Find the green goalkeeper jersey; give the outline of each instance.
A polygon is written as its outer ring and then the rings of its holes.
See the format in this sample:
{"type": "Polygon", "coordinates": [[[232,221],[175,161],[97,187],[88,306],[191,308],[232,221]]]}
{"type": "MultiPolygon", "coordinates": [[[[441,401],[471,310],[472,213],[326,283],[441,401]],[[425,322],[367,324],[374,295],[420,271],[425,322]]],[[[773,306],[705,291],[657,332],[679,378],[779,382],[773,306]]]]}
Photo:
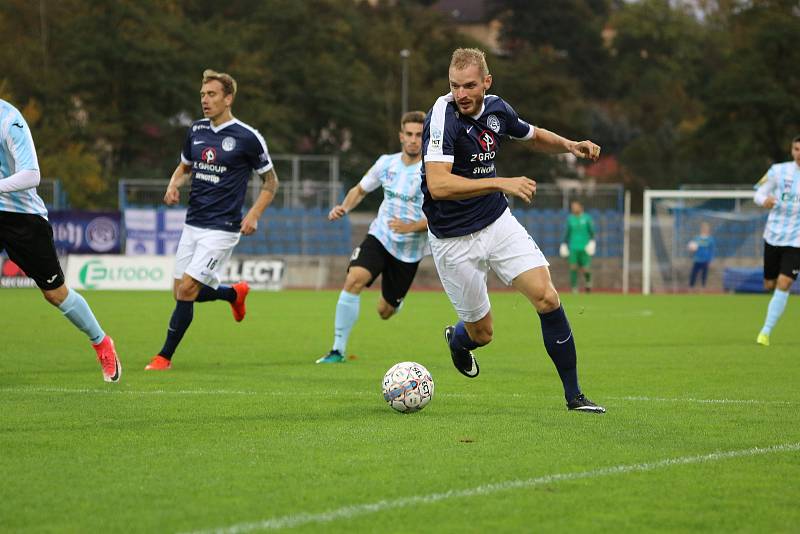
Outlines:
{"type": "Polygon", "coordinates": [[[566,232],[563,240],[568,246],[570,250],[583,250],[590,240],[594,238],[594,231],[593,222],[591,216],[585,213],[578,215],[570,214],[567,220],[566,232]]]}

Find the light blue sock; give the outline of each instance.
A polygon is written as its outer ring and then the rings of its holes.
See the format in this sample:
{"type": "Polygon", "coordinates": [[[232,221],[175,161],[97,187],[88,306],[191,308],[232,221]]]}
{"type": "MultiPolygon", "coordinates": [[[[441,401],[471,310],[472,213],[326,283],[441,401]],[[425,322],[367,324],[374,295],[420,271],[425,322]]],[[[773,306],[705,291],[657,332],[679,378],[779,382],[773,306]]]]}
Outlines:
{"type": "Polygon", "coordinates": [[[335,323],[334,342],[333,349],[345,356],[346,347],[348,338],[353,327],[358,318],[360,307],[360,295],[352,294],[342,290],[339,296],[336,308],[335,323]]]}
{"type": "Polygon", "coordinates": [[[58,306],[64,316],[80,330],[85,333],[93,344],[97,344],[106,336],[85,299],[78,293],[68,288],[68,294],[66,299],[58,306]]]}
{"type": "Polygon", "coordinates": [[[783,291],[776,288],[768,306],[767,314],[765,322],[761,332],[766,335],[769,335],[784,311],[789,297],[789,291],[783,291]]]}

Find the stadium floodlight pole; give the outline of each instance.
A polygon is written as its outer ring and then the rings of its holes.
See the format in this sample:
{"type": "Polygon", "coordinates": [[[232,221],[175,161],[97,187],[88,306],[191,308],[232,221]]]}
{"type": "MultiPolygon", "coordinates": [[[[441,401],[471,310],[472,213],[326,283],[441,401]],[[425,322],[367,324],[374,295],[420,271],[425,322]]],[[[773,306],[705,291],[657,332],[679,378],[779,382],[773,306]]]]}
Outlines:
{"type": "Polygon", "coordinates": [[[408,110],[408,59],[411,53],[409,49],[403,49],[399,51],[402,62],[401,105],[402,110],[401,114],[405,114],[408,110]]]}
{"type": "Polygon", "coordinates": [[[742,190],[657,190],[645,189],[643,200],[643,239],[642,262],[642,292],[645,296],[651,293],[651,257],[652,235],[652,203],[654,198],[661,199],[729,199],[733,198],[740,199],[753,199],[754,191],[742,190]]]}

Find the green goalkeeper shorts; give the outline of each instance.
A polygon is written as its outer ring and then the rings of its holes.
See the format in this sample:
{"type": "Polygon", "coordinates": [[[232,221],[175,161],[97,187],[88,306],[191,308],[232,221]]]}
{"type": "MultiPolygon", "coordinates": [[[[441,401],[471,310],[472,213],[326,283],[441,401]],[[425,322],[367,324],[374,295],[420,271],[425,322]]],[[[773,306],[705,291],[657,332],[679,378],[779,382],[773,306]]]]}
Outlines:
{"type": "Polygon", "coordinates": [[[578,250],[570,249],[569,258],[569,265],[577,265],[581,267],[589,267],[591,264],[591,257],[583,250],[578,250]]]}

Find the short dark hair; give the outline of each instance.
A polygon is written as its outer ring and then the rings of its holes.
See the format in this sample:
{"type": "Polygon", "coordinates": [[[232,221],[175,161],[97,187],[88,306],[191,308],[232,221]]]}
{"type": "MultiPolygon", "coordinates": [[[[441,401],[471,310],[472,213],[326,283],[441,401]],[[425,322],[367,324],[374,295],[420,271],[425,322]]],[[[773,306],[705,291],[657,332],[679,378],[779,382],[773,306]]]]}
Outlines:
{"type": "Polygon", "coordinates": [[[405,124],[410,122],[415,123],[424,124],[425,118],[425,114],[421,111],[410,111],[402,114],[400,125],[402,130],[405,124]]]}
{"type": "Polygon", "coordinates": [[[800,135],[798,135],[794,137],[792,141],[792,144],[800,142],[800,135]]]}

